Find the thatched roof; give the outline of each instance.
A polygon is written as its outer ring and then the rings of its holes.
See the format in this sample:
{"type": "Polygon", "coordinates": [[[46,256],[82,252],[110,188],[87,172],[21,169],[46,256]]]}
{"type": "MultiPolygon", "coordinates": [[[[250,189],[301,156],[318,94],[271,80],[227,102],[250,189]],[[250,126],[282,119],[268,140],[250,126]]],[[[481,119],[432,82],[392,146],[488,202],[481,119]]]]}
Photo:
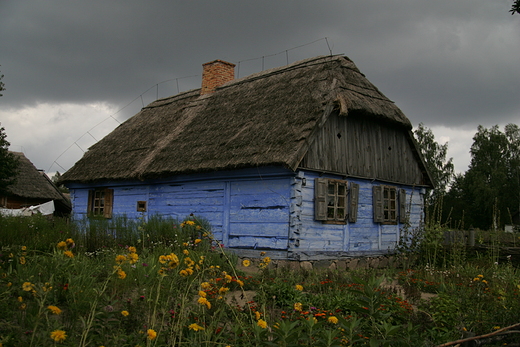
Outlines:
{"type": "Polygon", "coordinates": [[[7,193],[10,195],[30,199],[53,200],[71,208],[70,202],[59,190],[46,174],[38,170],[24,154],[20,152],[10,152],[18,158],[19,165],[15,183],[7,187],[7,193]]]}
{"type": "Polygon", "coordinates": [[[280,68],[271,69],[229,82],[211,94],[201,95],[199,89],[186,92],[151,103],[96,144],[68,171],[62,177],[62,182],[83,182],[103,180],[120,180],[157,178],[179,174],[271,165],[282,165],[293,170],[297,168],[320,121],[333,107],[344,116],[354,114],[371,117],[392,123],[407,130],[413,128],[404,114],[361,73],[351,60],[344,56],[323,56],[297,62],[280,68]]]}

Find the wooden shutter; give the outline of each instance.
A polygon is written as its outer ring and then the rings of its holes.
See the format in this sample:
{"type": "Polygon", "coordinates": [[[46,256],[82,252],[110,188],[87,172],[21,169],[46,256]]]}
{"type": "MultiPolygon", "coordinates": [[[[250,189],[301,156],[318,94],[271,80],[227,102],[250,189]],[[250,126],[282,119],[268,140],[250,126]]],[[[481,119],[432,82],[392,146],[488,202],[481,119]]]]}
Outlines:
{"type": "Polygon", "coordinates": [[[357,221],[358,200],[359,192],[359,184],[351,182],[350,185],[349,198],[350,196],[349,207],[349,222],[353,223],[357,221]]]}
{"type": "Polygon", "coordinates": [[[89,190],[88,193],[87,211],[87,216],[92,216],[93,214],[93,204],[94,194],[94,190],[89,190]]]}
{"type": "Polygon", "coordinates": [[[315,219],[323,221],[327,220],[327,196],[328,180],[325,178],[316,178],[315,181],[315,190],[314,188],[315,196],[314,203],[315,215],[315,219]]]}
{"type": "Polygon", "coordinates": [[[113,200],[113,189],[105,189],[104,194],[104,203],[105,203],[103,216],[106,218],[112,218],[113,200]]]}
{"type": "Polygon", "coordinates": [[[400,223],[405,223],[407,222],[406,205],[406,191],[403,189],[399,189],[399,219],[400,223]]]}
{"type": "Polygon", "coordinates": [[[379,223],[385,222],[384,221],[383,198],[383,187],[381,186],[373,186],[373,204],[374,218],[374,222],[379,223]]]}

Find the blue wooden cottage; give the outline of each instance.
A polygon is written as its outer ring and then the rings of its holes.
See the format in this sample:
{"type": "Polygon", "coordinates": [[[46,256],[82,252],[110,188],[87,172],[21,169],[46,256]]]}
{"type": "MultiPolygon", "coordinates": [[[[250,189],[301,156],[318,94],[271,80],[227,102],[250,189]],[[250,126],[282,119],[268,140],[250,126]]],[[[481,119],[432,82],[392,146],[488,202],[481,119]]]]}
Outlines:
{"type": "Polygon", "coordinates": [[[403,229],[421,228],[424,214],[423,193],[432,183],[412,135],[412,125],[405,115],[367,79],[347,57],[341,55],[312,58],[234,80],[234,64],[218,60],[203,65],[202,87],[151,103],[92,147],[61,179],[71,191],[74,218],[80,219],[89,214],[111,217],[119,215],[135,218],[157,215],[184,218],[192,213],[209,221],[215,236],[228,248],[239,249],[273,250],[289,259],[311,259],[320,255],[347,256],[385,254],[394,250],[403,229]]]}

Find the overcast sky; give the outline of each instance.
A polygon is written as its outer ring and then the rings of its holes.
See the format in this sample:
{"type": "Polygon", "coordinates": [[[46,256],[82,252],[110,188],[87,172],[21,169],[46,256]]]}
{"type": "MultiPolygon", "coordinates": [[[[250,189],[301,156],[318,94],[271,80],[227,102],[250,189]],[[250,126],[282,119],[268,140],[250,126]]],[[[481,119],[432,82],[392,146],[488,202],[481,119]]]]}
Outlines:
{"type": "Polygon", "coordinates": [[[416,127],[421,122],[433,131],[439,143],[449,142],[449,156],[453,157],[457,172],[465,172],[470,159],[469,150],[478,125],[489,126],[511,123],[520,124],[520,14],[510,15],[512,0],[344,0],[318,1],[264,0],[106,1],[42,0],[22,1],[0,0],[0,69],[6,89],[0,99],[0,122],[14,151],[22,151],[39,168],[51,174],[56,171],[64,172],[74,164],[89,147],[153,100],[200,87],[202,64],[217,59],[236,63],[239,77],[314,56],[330,54],[344,54],[353,60],[362,73],[401,109],[416,127]]]}

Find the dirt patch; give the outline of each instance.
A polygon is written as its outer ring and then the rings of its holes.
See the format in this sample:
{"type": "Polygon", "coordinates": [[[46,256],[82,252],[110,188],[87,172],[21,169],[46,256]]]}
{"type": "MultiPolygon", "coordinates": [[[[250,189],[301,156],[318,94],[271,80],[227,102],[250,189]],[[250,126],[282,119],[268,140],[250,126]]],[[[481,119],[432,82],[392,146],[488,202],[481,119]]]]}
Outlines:
{"type": "Polygon", "coordinates": [[[225,299],[226,297],[226,302],[230,305],[238,305],[242,307],[246,306],[248,302],[253,301],[255,294],[256,296],[256,291],[248,290],[244,291],[238,290],[236,291],[231,291],[226,294],[225,299]]]}

